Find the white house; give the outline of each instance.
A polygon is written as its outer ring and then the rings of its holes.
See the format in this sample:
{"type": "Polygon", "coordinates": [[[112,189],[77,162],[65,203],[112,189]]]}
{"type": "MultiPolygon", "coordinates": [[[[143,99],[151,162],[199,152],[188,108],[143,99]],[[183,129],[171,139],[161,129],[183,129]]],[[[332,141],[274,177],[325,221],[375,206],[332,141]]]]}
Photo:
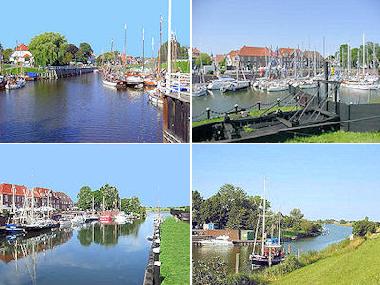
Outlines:
{"type": "Polygon", "coordinates": [[[15,49],[10,58],[10,61],[13,63],[18,64],[20,63],[27,66],[28,64],[29,66],[33,64],[33,56],[31,52],[29,50],[28,46],[27,46],[23,44],[19,44],[15,49]]]}

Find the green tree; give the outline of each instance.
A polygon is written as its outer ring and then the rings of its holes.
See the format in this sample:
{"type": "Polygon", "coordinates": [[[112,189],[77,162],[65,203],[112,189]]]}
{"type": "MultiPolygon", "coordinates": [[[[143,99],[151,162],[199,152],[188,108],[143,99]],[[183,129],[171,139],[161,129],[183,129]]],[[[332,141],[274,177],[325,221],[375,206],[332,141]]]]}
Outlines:
{"type": "Polygon", "coordinates": [[[199,57],[195,60],[195,64],[198,68],[199,67],[202,65],[200,64],[205,65],[210,65],[212,62],[212,60],[210,56],[206,53],[201,53],[199,57]]]}
{"type": "Polygon", "coordinates": [[[91,45],[87,43],[81,43],[79,47],[79,49],[76,54],[76,60],[84,63],[88,63],[87,62],[91,57],[93,53],[93,51],[91,45]]]}
{"type": "Polygon", "coordinates": [[[48,32],[36,36],[32,39],[29,45],[30,52],[33,54],[34,58],[36,64],[41,66],[54,65],[61,65],[65,63],[65,56],[67,45],[67,41],[65,37],[58,33],[48,32]]]}
{"type": "Polygon", "coordinates": [[[380,226],[376,223],[371,221],[370,222],[367,216],[364,220],[354,222],[353,225],[353,234],[357,236],[364,236],[368,234],[375,233],[377,229],[380,226]]]}
{"type": "Polygon", "coordinates": [[[13,49],[8,48],[8,49],[3,50],[2,54],[3,56],[3,61],[7,63],[10,62],[10,58],[13,52],[13,49]]]}
{"type": "Polygon", "coordinates": [[[199,225],[203,223],[201,212],[202,205],[203,203],[203,199],[198,191],[193,191],[192,194],[192,222],[194,226],[199,225]]]}
{"type": "Polygon", "coordinates": [[[93,194],[91,188],[88,186],[83,186],[77,196],[78,200],[78,202],[77,204],[79,208],[83,210],[87,210],[92,208],[92,202],[93,194]]]}
{"type": "Polygon", "coordinates": [[[99,189],[102,194],[102,201],[104,196],[104,206],[106,210],[114,209],[117,208],[119,200],[119,196],[117,188],[108,184],[106,184],[99,189]]]}
{"type": "Polygon", "coordinates": [[[98,66],[99,65],[106,63],[110,63],[114,62],[120,58],[120,53],[117,51],[113,51],[115,52],[107,52],[100,55],[96,58],[96,62],[98,66]]]}

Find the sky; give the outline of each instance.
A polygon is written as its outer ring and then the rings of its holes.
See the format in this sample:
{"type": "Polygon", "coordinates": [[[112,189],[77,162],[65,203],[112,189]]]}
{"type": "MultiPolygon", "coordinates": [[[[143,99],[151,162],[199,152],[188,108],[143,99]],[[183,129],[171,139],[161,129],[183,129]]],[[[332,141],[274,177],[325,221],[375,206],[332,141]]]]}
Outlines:
{"type": "Polygon", "coordinates": [[[215,54],[223,54],[235,49],[240,49],[242,45],[265,46],[274,48],[281,47],[299,47],[305,49],[316,49],[323,55],[323,37],[325,37],[326,54],[330,54],[337,50],[339,44],[347,42],[354,46],[359,46],[362,41],[362,34],[366,33],[366,38],[370,41],[380,42],[380,0],[340,0],[320,0],[316,1],[294,0],[279,1],[275,0],[260,1],[256,0],[193,0],[193,47],[198,47],[203,51],[215,54]]]}
{"type": "MultiPolygon", "coordinates": [[[[15,48],[16,42],[28,44],[32,37],[44,32],[59,32],[66,36],[68,41],[77,45],[82,42],[87,42],[91,44],[96,54],[111,50],[111,40],[114,39],[115,49],[124,50],[124,25],[127,24],[127,54],[137,56],[142,55],[142,28],[145,28],[145,44],[146,56],[151,56],[152,38],[154,36],[155,48],[157,52],[159,44],[159,29],[160,15],[164,16],[163,35],[163,42],[167,41],[167,26],[168,0],[109,0],[105,1],[75,0],[66,0],[62,2],[47,0],[37,0],[32,2],[24,0],[18,0],[17,5],[12,1],[2,1],[1,8],[0,26],[3,27],[0,32],[0,42],[7,48],[15,48]]],[[[190,0],[172,0],[172,31],[175,32],[180,43],[189,46],[190,42],[190,0]]]]}
{"type": "Polygon", "coordinates": [[[192,188],[199,191],[203,197],[207,198],[216,193],[222,185],[228,183],[241,187],[250,195],[262,195],[264,176],[267,180],[267,196],[274,209],[288,214],[291,209],[298,208],[310,219],[325,219],[330,218],[352,220],[362,219],[366,216],[380,222],[380,178],[378,165],[380,160],[380,145],[374,144],[287,144],[247,144],[199,145],[193,145],[192,180],[192,188]]]}
{"type": "Polygon", "coordinates": [[[188,145],[136,144],[110,144],[106,145],[96,144],[2,144],[0,148],[0,155],[2,162],[0,166],[0,183],[20,184],[29,187],[39,186],[66,193],[76,201],[76,197],[81,187],[87,185],[95,190],[107,183],[118,188],[121,197],[138,196],[145,206],[155,206],[159,203],[161,207],[189,205],[190,166],[188,145]]]}

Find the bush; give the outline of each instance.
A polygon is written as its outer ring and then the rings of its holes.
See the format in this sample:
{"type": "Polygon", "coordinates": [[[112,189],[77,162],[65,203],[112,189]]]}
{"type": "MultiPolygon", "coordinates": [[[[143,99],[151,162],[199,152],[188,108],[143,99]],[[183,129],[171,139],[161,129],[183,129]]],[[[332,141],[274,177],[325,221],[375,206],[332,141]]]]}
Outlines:
{"type": "Polygon", "coordinates": [[[302,267],[302,263],[298,260],[296,256],[292,255],[289,255],[285,260],[284,262],[280,263],[281,264],[266,269],[264,273],[264,275],[271,276],[280,276],[291,272],[301,267],[302,267]]]}
{"type": "Polygon", "coordinates": [[[375,233],[377,228],[377,224],[375,222],[369,221],[367,217],[363,220],[359,221],[353,223],[353,234],[357,236],[361,236],[362,237],[367,235],[368,234],[375,233]]]}

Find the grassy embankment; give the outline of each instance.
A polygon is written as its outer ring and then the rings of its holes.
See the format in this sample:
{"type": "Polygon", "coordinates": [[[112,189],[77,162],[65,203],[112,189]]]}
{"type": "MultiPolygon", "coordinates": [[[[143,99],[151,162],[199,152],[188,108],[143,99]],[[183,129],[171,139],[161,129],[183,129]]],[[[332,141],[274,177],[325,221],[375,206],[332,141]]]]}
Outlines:
{"type": "Polygon", "coordinates": [[[363,133],[351,132],[338,131],[336,132],[332,132],[314,136],[306,137],[299,137],[285,141],[288,143],[376,143],[380,142],[380,132],[367,132],[363,133]]]}
{"type": "MultiPolygon", "coordinates": [[[[19,75],[21,72],[21,67],[8,67],[3,69],[3,74],[19,75]]],[[[32,72],[39,73],[44,72],[44,69],[42,69],[31,67],[23,67],[23,74],[25,74],[27,72],[32,72]]]]}
{"type": "Polygon", "coordinates": [[[160,259],[162,264],[161,267],[161,275],[163,279],[162,285],[190,284],[190,224],[181,221],[177,221],[172,217],[169,218],[165,219],[161,226],[161,250],[160,259]]]}
{"type": "MultiPolygon", "coordinates": [[[[380,284],[379,258],[380,248],[380,235],[374,235],[366,240],[359,238],[352,241],[344,241],[337,245],[329,247],[327,250],[321,252],[322,256],[317,261],[283,276],[273,283],[277,285],[296,284],[311,284],[315,285],[322,284],[380,284]]],[[[313,257],[310,253],[309,257],[313,257]]]]}
{"type": "MultiPolygon", "coordinates": [[[[183,73],[190,73],[190,62],[188,61],[176,61],[173,65],[174,71],[181,71],[183,73]]],[[[161,65],[161,69],[166,69],[167,71],[167,63],[162,63],[161,65]]]]}
{"type": "MultiPolygon", "coordinates": [[[[224,120],[224,117],[217,117],[215,118],[207,119],[199,121],[193,121],[192,123],[192,127],[196,127],[202,125],[210,123],[221,122],[224,120]]],[[[269,109],[263,109],[259,110],[255,109],[250,111],[249,112],[249,116],[254,117],[258,117],[262,114],[269,109]]],[[[284,107],[274,108],[273,107],[272,111],[280,110],[283,112],[293,111],[297,110],[296,107],[292,106],[282,106],[284,107]]],[[[241,115],[233,115],[235,114],[229,116],[233,119],[243,118],[242,117],[241,115]]]]}

